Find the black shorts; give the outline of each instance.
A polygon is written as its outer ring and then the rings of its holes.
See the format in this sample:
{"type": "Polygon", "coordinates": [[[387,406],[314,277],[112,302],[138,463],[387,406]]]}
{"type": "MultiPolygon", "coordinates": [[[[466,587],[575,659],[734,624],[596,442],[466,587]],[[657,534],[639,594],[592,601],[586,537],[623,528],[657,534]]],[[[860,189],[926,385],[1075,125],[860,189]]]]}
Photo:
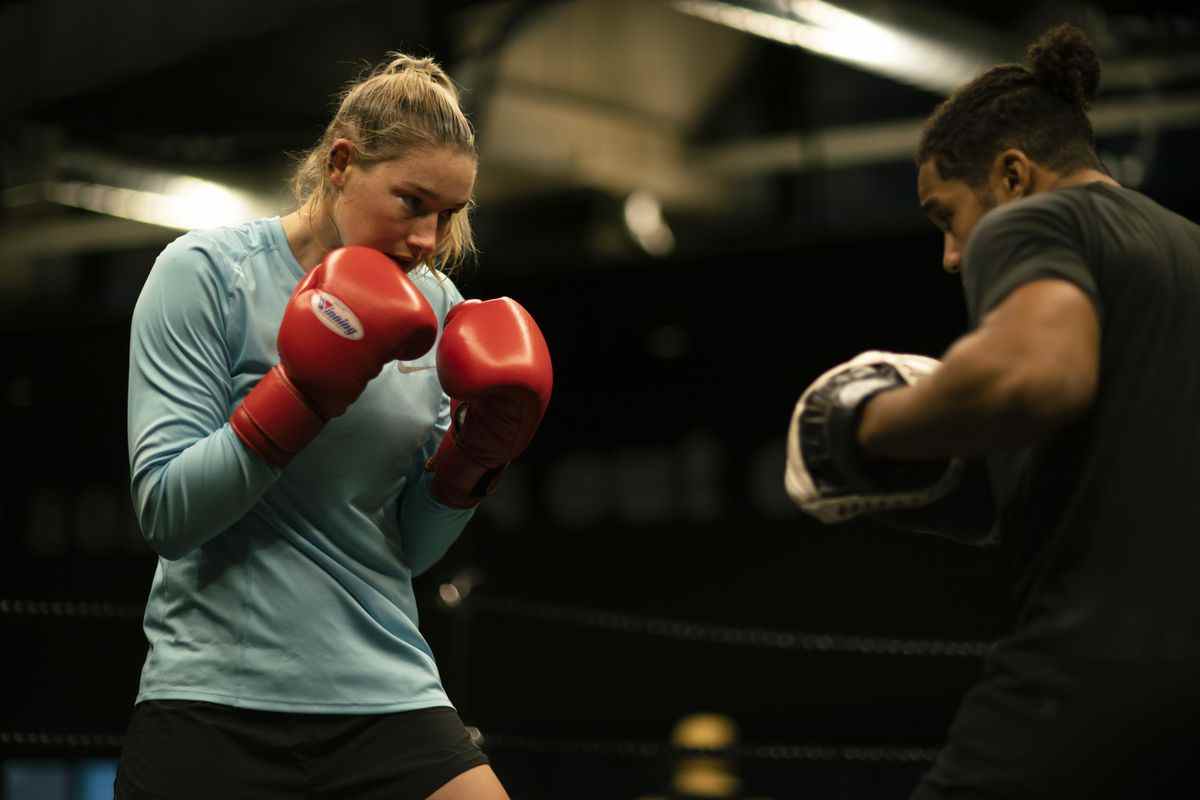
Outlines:
{"type": "Polygon", "coordinates": [[[455,710],[443,707],[376,715],[330,715],[257,711],[197,701],[144,701],[135,707],[124,743],[114,788],[115,800],[209,800],[334,798],[422,800],[459,774],[489,761],[471,739],[455,710]]]}
{"type": "Polygon", "coordinates": [[[1134,798],[1138,799],[1200,797],[1200,662],[1144,664],[1069,658],[1025,652],[999,651],[988,658],[981,681],[966,694],[949,732],[947,744],[912,796],[912,800],[1032,798],[1134,798]]]}

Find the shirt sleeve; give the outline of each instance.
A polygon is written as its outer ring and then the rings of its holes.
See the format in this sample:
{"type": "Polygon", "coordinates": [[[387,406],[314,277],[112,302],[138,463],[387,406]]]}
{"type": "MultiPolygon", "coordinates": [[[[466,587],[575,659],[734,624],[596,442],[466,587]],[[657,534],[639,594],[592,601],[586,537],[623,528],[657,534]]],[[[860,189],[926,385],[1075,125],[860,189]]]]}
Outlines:
{"type": "Polygon", "coordinates": [[[458,509],[443,505],[432,496],[430,489],[432,473],[424,472],[405,490],[400,509],[400,527],[403,553],[414,577],[426,571],[441,559],[457,539],[473,516],[476,509],[458,509]]]}
{"type": "Polygon", "coordinates": [[[249,510],[278,476],[278,471],[247,451],[227,424],[232,388],[223,321],[227,294],[210,252],[191,234],[169,245],[155,262],[135,306],[131,327],[127,418],[132,497],[142,533],[151,548],[166,559],[178,559],[228,528],[249,510]]]}
{"type": "Polygon", "coordinates": [[[1062,198],[1047,193],[994,209],[980,221],[967,246],[962,274],[963,285],[972,326],[977,326],[988,312],[994,309],[1013,291],[1023,285],[1040,279],[1053,278],[1065,280],[1077,286],[1090,297],[1103,323],[1103,309],[1096,279],[1087,262],[1087,251],[1076,209],[1062,198]]]}
{"type": "MultiPolygon", "coordinates": [[[[446,506],[435,499],[431,491],[432,474],[424,470],[424,464],[434,455],[450,425],[450,397],[441,391],[436,421],[433,430],[420,451],[420,473],[406,485],[399,509],[399,526],[403,553],[414,576],[426,571],[445,555],[475,513],[475,509],[459,509],[446,506]]],[[[449,278],[438,276],[436,297],[431,299],[439,314],[439,323],[443,322],[448,311],[464,299],[449,278]]]]}

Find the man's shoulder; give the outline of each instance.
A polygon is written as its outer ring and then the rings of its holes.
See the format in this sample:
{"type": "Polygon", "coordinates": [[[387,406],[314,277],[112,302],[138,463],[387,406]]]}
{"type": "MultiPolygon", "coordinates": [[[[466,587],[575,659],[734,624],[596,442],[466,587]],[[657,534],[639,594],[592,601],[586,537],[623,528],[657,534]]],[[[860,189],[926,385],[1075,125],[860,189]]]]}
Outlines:
{"type": "Polygon", "coordinates": [[[1074,247],[1083,244],[1086,218],[1093,213],[1093,200],[1087,193],[1078,191],[1084,187],[1047,191],[999,205],[985,213],[979,221],[968,245],[968,251],[976,257],[993,256],[998,252],[1008,253],[1030,242],[1052,243],[1074,247]]]}
{"type": "Polygon", "coordinates": [[[1087,212],[1093,202],[1083,186],[1039,192],[1033,195],[1000,205],[985,214],[980,222],[980,229],[999,225],[1012,226],[1028,225],[1035,227],[1040,223],[1047,224],[1056,221],[1068,221],[1076,219],[1078,214],[1087,212]]]}

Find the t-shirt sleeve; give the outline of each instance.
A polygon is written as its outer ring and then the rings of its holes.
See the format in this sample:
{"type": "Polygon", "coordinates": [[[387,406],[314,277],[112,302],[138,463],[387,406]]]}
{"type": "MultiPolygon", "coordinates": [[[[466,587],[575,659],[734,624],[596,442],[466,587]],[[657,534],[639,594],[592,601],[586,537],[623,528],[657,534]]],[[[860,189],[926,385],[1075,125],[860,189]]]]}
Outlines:
{"type": "Polygon", "coordinates": [[[133,501],[144,537],[157,554],[169,559],[180,557],[228,528],[248,511],[278,475],[278,471],[250,454],[240,443],[227,422],[232,390],[223,324],[224,288],[210,252],[190,234],[169,245],[155,262],[134,309],[131,327],[128,396],[128,439],[133,501]]]}
{"type": "MultiPolygon", "coordinates": [[[[458,509],[445,506],[434,498],[431,491],[432,475],[422,469],[404,491],[400,506],[400,529],[405,556],[414,575],[425,572],[444,556],[473,516],[476,509],[458,509]]],[[[450,397],[442,391],[439,398],[435,424],[418,455],[421,466],[435,454],[450,425],[450,397]]],[[[463,301],[463,296],[449,278],[441,275],[435,289],[427,293],[439,317],[439,339],[448,311],[463,301]]]]}
{"type": "Polygon", "coordinates": [[[1050,278],[1067,280],[1089,295],[1103,323],[1103,305],[1095,276],[1088,262],[1088,254],[1077,210],[1062,198],[1039,196],[1000,207],[985,215],[972,235],[965,254],[962,278],[971,324],[975,326],[1017,288],[1033,281],[1050,278]]]}
{"type": "MultiPolygon", "coordinates": [[[[427,282],[423,285],[430,288],[426,294],[434,308],[439,320],[439,329],[437,342],[434,346],[435,352],[445,325],[445,319],[451,309],[464,301],[463,295],[449,277],[438,273],[436,277],[429,279],[426,272],[427,282]]],[[[423,463],[434,455],[450,425],[451,402],[449,396],[442,390],[439,399],[434,427],[429,437],[424,443],[421,458],[423,463]]]]}

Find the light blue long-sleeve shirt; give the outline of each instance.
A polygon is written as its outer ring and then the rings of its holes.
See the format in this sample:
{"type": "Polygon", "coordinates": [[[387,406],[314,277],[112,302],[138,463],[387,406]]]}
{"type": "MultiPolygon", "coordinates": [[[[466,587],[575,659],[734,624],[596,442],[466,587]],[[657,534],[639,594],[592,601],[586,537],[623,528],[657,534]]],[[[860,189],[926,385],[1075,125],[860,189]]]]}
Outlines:
{"type": "MultiPolygon", "coordinates": [[[[128,404],[128,436],[133,500],[143,535],[159,556],[143,622],[149,645],[137,699],[193,699],[249,708],[323,713],[380,713],[449,704],[430,649],[420,632],[412,579],[446,553],[473,513],[442,506],[431,497],[424,465],[449,425],[449,402],[435,374],[435,348],[415,362],[390,361],[343,416],[333,419],[285,469],[274,469],[245,448],[227,423],[231,411],[278,360],[276,336],[289,295],[304,273],[291,251],[278,217],[231,227],[186,234],[167,246],[153,265],[132,318],[128,404]]],[[[441,321],[462,296],[448,278],[421,266],[410,275],[441,321]]]]}

